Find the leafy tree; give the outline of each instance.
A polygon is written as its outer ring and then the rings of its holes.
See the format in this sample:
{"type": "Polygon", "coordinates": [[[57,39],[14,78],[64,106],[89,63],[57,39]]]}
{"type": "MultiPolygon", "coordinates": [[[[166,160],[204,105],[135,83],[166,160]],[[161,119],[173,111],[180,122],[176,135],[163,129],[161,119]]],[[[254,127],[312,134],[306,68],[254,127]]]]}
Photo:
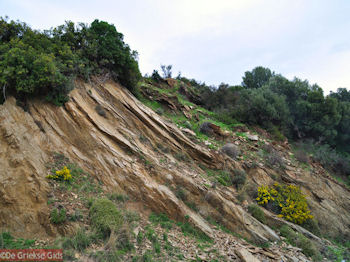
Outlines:
{"type": "Polygon", "coordinates": [[[227,114],[231,111],[234,104],[235,104],[238,97],[239,90],[243,88],[240,86],[230,86],[224,83],[220,83],[219,87],[202,85],[198,87],[200,91],[201,97],[203,102],[201,103],[208,109],[217,112],[221,114],[227,114]]]}
{"type": "Polygon", "coordinates": [[[261,88],[264,84],[268,82],[269,79],[273,76],[274,76],[274,72],[271,72],[271,70],[267,68],[261,67],[263,66],[259,66],[250,71],[246,71],[244,77],[243,75],[243,79],[242,86],[246,88],[261,88]]]}
{"type": "Polygon", "coordinates": [[[336,127],[337,135],[335,140],[337,140],[335,142],[337,149],[343,152],[348,152],[346,153],[350,154],[350,131],[349,133],[350,127],[350,102],[340,102],[338,107],[340,115],[340,120],[337,126],[336,127]]]}
{"type": "MultiPolygon", "coordinates": [[[[65,76],[60,73],[55,58],[52,54],[47,54],[39,52],[32,47],[26,44],[21,40],[15,39],[6,44],[0,46],[0,84],[8,86],[10,91],[19,96],[25,96],[28,94],[35,94],[40,95],[49,93],[49,89],[58,90],[66,85],[68,80],[65,76]]],[[[52,97],[53,100],[58,98],[56,97],[52,97]]]]}
{"type": "Polygon", "coordinates": [[[217,113],[218,117],[228,125],[233,124],[238,120],[247,124],[260,126],[266,129],[272,134],[279,134],[280,129],[290,140],[301,141],[311,139],[330,152],[335,149],[339,152],[332,153],[334,156],[327,166],[331,166],[331,169],[344,174],[348,174],[350,169],[346,155],[350,155],[350,92],[345,88],[341,88],[327,96],[324,95],[322,88],[317,85],[310,85],[308,81],[296,78],[290,80],[263,67],[256,67],[251,72],[247,71],[243,77],[242,86],[231,86],[222,83],[217,87],[209,87],[194,80],[191,81],[182,77],[181,80],[200,90],[202,105],[206,108],[217,113]]]}
{"type": "Polygon", "coordinates": [[[96,20],[90,25],[81,23],[77,26],[69,20],[64,24],[53,29],[41,32],[33,30],[24,23],[12,21],[8,22],[8,18],[0,18],[0,86],[5,90],[23,100],[33,96],[41,96],[56,104],[61,104],[67,100],[67,95],[72,85],[72,80],[77,77],[89,78],[90,75],[109,74],[114,80],[118,81],[132,91],[134,91],[141,76],[137,61],[137,52],[132,50],[123,40],[123,35],[116,30],[115,26],[103,21],[96,20]]]}
{"type": "Polygon", "coordinates": [[[339,88],[338,87],[337,92],[332,92],[331,90],[330,95],[330,96],[337,99],[338,101],[345,102],[350,102],[350,89],[349,91],[345,88],[339,88]]]}
{"type": "Polygon", "coordinates": [[[141,78],[141,74],[138,67],[137,58],[138,55],[136,51],[132,51],[128,45],[123,40],[124,36],[116,30],[115,26],[104,21],[100,21],[96,19],[96,20],[92,22],[90,27],[82,23],[75,27],[74,23],[69,21],[65,24],[53,30],[54,39],[58,42],[63,42],[68,44],[72,50],[78,54],[80,59],[80,65],[77,66],[78,73],[87,77],[91,74],[96,74],[111,73],[114,80],[118,80],[124,85],[132,91],[136,88],[137,83],[141,78]]]}
{"type": "Polygon", "coordinates": [[[28,30],[28,26],[24,23],[12,21],[8,22],[8,17],[4,18],[0,17],[0,41],[1,43],[8,42],[13,38],[18,38],[22,37],[24,33],[28,30]]]}
{"type": "Polygon", "coordinates": [[[236,104],[233,108],[233,114],[235,118],[243,122],[254,125],[258,125],[267,128],[271,128],[274,126],[278,126],[282,129],[284,129],[289,125],[290,117],[290,113],[287,105],[285,96],[276,94],[270,89],[266,87],[256,89],[247,89],[243,90],[239,93],[239,97],[236,104]]]}

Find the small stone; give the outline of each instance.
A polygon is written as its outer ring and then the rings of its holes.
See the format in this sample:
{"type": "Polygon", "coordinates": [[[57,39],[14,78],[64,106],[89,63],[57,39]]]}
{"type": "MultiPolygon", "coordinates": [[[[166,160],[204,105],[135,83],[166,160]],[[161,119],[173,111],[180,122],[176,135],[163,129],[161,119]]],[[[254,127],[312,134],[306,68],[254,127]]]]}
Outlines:
{"type": "Polygon", "coordinates": [[[192,136],[196,136],[196,133],[193,131],[187,128],[183,128],[182,130],[183,132],[192,136]]]}
{"type": "Polygon", "coordinates": [[[258,141],[259,139],[257,135],[255,135],[247,134],[247,138],[252,141],[258,141]]]}

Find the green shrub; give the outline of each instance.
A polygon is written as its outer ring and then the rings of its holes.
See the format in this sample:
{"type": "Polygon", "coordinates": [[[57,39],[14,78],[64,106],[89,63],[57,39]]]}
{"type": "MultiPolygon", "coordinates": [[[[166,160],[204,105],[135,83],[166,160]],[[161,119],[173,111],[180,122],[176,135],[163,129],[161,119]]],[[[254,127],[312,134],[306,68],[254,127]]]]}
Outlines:
{"type": "Polygon", "coordinates": [[[123,217],[121,213],[112,201],[108,199],[102,198],[103,199],[98,199],[94,201],[90,209],[90,215],[91,223],[97,232],[101,233],[103,237],[108,238],[112,231],[117,232],[121,227],[123,223],[123,217]]]}
{"type": "Polygon", "coordinates": [[[162,213],[159,214],[153,213],[149,216],[149,220],[153,223],[156,224],[160,224],[162,228],[171,229],[173,226],[173,221],[169,219],[167,215],[162,213]]]}
{"type": "Polygon", "coordinates": [[[56,224],[61,224],[65,222],[66,222],[67,219],[66,214],[66,210],[63,208],[59,209],[55,208],[51,210],[50,219],[51,223],[56,224]]]}
{"type": "Polygon", "coordinates": [[[159,242],[157,241],[153,243],[154,252],[157,254],[159,254],[161,251],[161,247],[159,242]]]}
{"type": "Polygon", "coordinates": [[[154,261],[152,251],[150,250],[146,250],[146,251],[143,256],[141,261],[144,262],[150,262],[154,261]]]}
{"type": "Polygon", "coordinates": [[[163,233],[163,241],[166,242],[168,241],[168,237],[167,233],[163,233]]]}
{"type": "Polygon", "coordinates": [[[271,134],[274,140],[279,141],[285,141],[286,139],[286,138],[276,126],[273,126],[273,127],[269,129],[269,131],[271,134]]]}
{"type": "Polygon", "coordinates": [[[199,210],[194,202],[192,202],[186,201],[185,204],[194,211],[196,212],[200,211],[199,210]]]}
{"type": "Polygon", "coordinates": [[[260,221],[260,222],[265,224],[266,222],[266,218],[264,214],[264,213],[259,206],[255,204],[252,204],[248,206],[248,212],[255,218],[260,221]]]}
{"type": "Polygon", "coordinates": [[[123,219],[129,223],[136,222],[140,221],[140,216],[137,212],[128,210],[125,210],[124,213],[124,218],[126,219],[123,219]]]}
{"type": "Polygon", "coordinates": [[[137,235],[137,236],[136,240],[137,238],[137,243],[140,245],[142,242],[144,238],[144,236],[142,232],[143,231],[139,231],[137,235]]]}
{"type": "Polygon", "coordinates": [[[233,177],[231,174],[231,184],[235,186],[238,190],[239,189],[245,184],[246,180],[246,172],[243,170],[235,169],[233,172],[233,177]]]}
{"type": "Polygon", "coordinates": [[[280,228],[280,234],[287,239],[287,242],[292,245],[301,248],[303,253],[308,256],[311,257],[318,257],[321,255],[320,254],[314,243],[310,240],[306,238],[303,234],[296,232],[288,226],[286,225],[285,225],[280,228]]]}
{"type": "Polygon", "coordinates": [[[176,189],[175,193],[176,197],[183,201],[186,201],[187,200],[187,196],[185,191],[181,186],[177,186],[176,189]]]}
{"type": "Polygon", "coordinates": [[[312,149],[313,155],[313,159],[321,163],[323,167],[339,175],[346,175],[350,177],[350,162],[349,157],[340,154],[334,150],[328,145],[321,145],[317,146],[313,145],[311,151],[312,149]]]}
{"type": "Polygon", "coordinates": [[[117,233],[117,237],[115,241],[116,243],[116,248],[125,251],[129,251],[135,248],[131,240],[131,233],[129,228],[125,226],[123,226],[123,227],[119,229],[117,233]]]}
{"type": "Polygon", "coordinates": [[[297,150],[294,154],[295,159],[302,163],[308,163],[309,161],[308,156],[306,152],[302,150],[297,150]]]}
{"type": "Polygon", "coordinates": [[[185,128],[192,129],[193,128],[192,124],[188,121],[185,121],[183,124],[185,128]]]}
{"type": "Polygon", "coordinates": [[[267,154],[266,159],[265,159],[268,166],[271,167],[276,167],[274,166],[280,167],[284,167],[284,163],[285,164],[283,159],[279,152],[275,150],[274,150],[267,154]]]}
{"type": "Polygon", "coordinates": [[[185,236],[188,235],[190,235],[194,237],[198,240],[201,241],[208,242],[212,241],[210,237],[203,232],[193,227],[189,222],[189,217],[187,216],[185,216],[185,221],[183,222],[178,222],[177,224],[181,229],[185,236]]]}
{"type": "Polygon", "coordinates": [[[61,169],[63,170],[57,170],[54,175],[50,174],[46,176],[46,178],[55,180],[64,181],[70,181],[72,178],[71,172],[69,168],[66,166],[65,166],[61,169]]]}
{"type": "Polygon", "coordinates": [[[83,218],[83,216],[80,209],[76,209],[74,212],[74,214],[70,215],[69,218],[70,221],[81,221],[83,218]]]}
{"type": "Polygon", "coordinates": [[[271,187],[267,186],[260,186],[258,189],[258,196],[256,199],[259,205],[263,205],[275,212],[280,214],[278,216],[283,218],[294,223],[301,224],[305,223],[308,220],[314,218],[311,214],[307,204],[306,197],[301,191],[300,187],[293,185],[281,185],[275,182],[271,187]]]}
{"type": "Polygon", "coordinates": [[[66,238],[62,244],[62,247],[65,249],[72,248],[81,252],[85,250],[91,243],[95,242],[97,238],[95,235],[89,234],[85,231],[81,229],[79,229],[74,236],[70,238],[66,238]]]}
{"type": "Polygon", "coordinates": [[[270,89],[266,87],[255,89],[246,89],[239,92],[239,96],[236,103],[233,107],[232,112],[233,117],[237,119],[243,123],[247,123],[253,125],[258,125],[264,128],[270,129],[274,126],[278,126],[282,128],[287,127],[291,120],[290,113],[286,99],[285,95],[280,95],[275,93],[270,89]]]}
{"type": "Polygon", "coordinates": [[[123,41],[123,35],[116,30],[115,26],[106,22],[97,20],[88,25],[80,23],[78,27],[70,21],[51,30],[39,31],[33,30],[24,23],[11,21],[0,17],[0,86],[6,86],[6,91],[18,99],[23,100],[32,97],[41,97],[60,106],[68,100],[67,94],[73,88],[73,80],[77,77],[88,78],[92,75],[108,75],[132,91],[136,93],[137,84],[141,77],[137,61],[137,52],[131,50],[129,46],[123,41]]]}
{"type": "Polygon", "coordinates": [[[240,170],[236,169],[231,172],[227,170],[207,170],[209,176],[215,176],[217,182],[218,182],[224,186],[234,186],[238,189],[239,189],[245,184],[246,178],[246,174],[244,170],[240,170]]]}
{"type": "Polygon", "coordinates": [[[246,71],[242,79],[243,79],[242,86],[245,88],[250,89],[254,89],[260,88],[269,81],[269,79],[275,75],[275,72],[273,72],[268,68],[263,67],[261,66],[257,66],[259,67],[255,67],[252,71],[246,71]]]}
{"type": "Polygon", "coordinates": [[[112,193],[108,195],[108,198],[113,201],[121,202],[125,202],[129,200],[129,197],[127,195],[116,193],[112,193]]]}
{"type": "Polygon", "coordinates": [[[217,182],[218,182],[224,186],[230,186],[232,185],[231,176],[232,176],[230,172],[225,170],[217,170],[219,171],[215,171],[215,173],[214,173],[216,177],[217,182]]]}
{"type": "Polygon", "coordinates": [[[154,229],[148,226],[144,229],[146,229],[146,231],[145,235],[147,238],[148,239],[153,243],[157,241],[157,236],[154,229]]]}
{"type": "Polygon", "coordinates": [[[319,227],[318,222],[314,217],[313,219],[309,219],[305,221],[306,222],[302,224],[302,228],[303,227],[314,234],[318,236],[321,236],[321,232],[319,227]]]}

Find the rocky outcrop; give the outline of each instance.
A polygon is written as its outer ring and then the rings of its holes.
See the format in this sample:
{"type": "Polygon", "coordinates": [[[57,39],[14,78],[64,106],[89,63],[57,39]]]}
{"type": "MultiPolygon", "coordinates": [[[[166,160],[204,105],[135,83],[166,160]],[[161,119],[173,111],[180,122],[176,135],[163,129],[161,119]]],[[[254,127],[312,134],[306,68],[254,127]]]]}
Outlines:
{"type": "MultiPolygon", "coordinates": [[[[0,230],[9,230],[19,237],[56,235],[56,230],[49,224],[49,211],[47,205],[47,197],[50,192],[46,177],[48,171],[46,166],[53,152],[60,152],[77,164],[103,184],[105,190],[112,192],[126,193],[156,212],[162,212],[176,220],[184,220],[185,214],[193,224],[207,234],[212,236],[213,232],[205,218],[209,216],[241,235],[256,241],[278,240],[279,236],[272,230],[248,214],[244,208],[237,204],[237,193],[234,189],[226,187],[209,187],[198,164],[211,168],[237,168],[238,163],[234,160],[194,143],[176,126],[163,118],[141,103],[124,88],[113,82],[107,82],[103,84],[90,84],[77,82],[76,87],[70,94],[70,100],[62,108],[38,101],[29,102],[29,111],[25,112],[18,106],[13,98],[9,98],[0,108],[0,201],[0,230]],[[196,203],[199,211],[195,212],[175,195],[176,187],[182,187],[189,201],[196,203]],[[160,144],[167,150],[157,150],[160,144]],[[145,165],[145,160],[152,165],[145,165]]],[[[312,211],[322,227],[331,230],[335,235],[339,232],[345,234],[349,233],[350,223],[350,195],[348,190],[324,174],[303,171],[290,167],[281,177],[285,182],[299,184],[309,197],[312,211]]],[[[256,185],[273,183],[272,170],[257,168],[248,172],[250,181],[256,185]]]]}
{"type": "Polygon", "coordinates": [[[0,106],[1,156],[0,193],[2,214],[0,218],[1,229],[10,230],[19,236],[56,234],[49,224],[49,212],[47,205],[48,184],[45,177],[48,172],[46,165],[52,152],[58,152],[63,154],[101,182],[106,190],[124,192],[142,202],[156,212],[162,212],[177,220],[183,220],[186,214],[195,226],[210,236],[212,232],[211,228],[204,218],[207,213],[215,215],[220,208],[222,218],[228,226],[249,238],[263,240],[278,239],[278,236],[244,211],[241,207],[233,203],[235,195],[217,190],[212,192],[205,187],[203,179],[198,174],[202,171],[189,162],[176,160],[174,155],[181,154],[187,155],[191,160],[213,168],[220,166],[220,155],[213,153],[189,140],[175,125],[164,120],[137,100],[125,89],[112,81],[101,85],[94,85],[78,82],[77,87],[70,93],[70,100],[62,108],[38,101],[29,102],[29,112],[25,112],[17,106],[13,98],[8,99],[4,105],[0,106]],[[185,205],[183,201],[177,198],[173,189],[180,185],[189,193],[189,197],[196,200],[202,212],[197,213],[185,205]],[[161,144],[168,149],[166,154],[156,149],[157,144],[161,144]],[[152,163],[152,167],[145,166],[142,158],[152,163]],[[100,111],[104,111],[103,115],[96,111],[97,104],[100,111]],[[210,199],[206,200],[206,196],[211,195],[210,199]],[[161,163],[161,158],[166,160],[161,163]]]}
{"type": "Polygon", "coordinates": [[[54,234],[53,230],[47,222],[49,213],[46,203],[49,187],[45,179],[46,169],[45,165],[47,158],[46,150],[43,150],[39,145],[44,137],[30,115],[17,106],[14,99],[10,98],[0,109],[0,167],[0,228],[3,230],[13,230],[19,235],[26,237],[32,235],[43,233],[48,234],[54,234]]]}

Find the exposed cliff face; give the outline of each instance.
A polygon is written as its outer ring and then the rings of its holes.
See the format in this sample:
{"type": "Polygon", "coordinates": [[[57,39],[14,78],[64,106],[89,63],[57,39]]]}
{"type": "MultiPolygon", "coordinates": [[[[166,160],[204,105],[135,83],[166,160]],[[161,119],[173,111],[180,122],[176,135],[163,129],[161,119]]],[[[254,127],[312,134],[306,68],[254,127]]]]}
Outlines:
{"type": "Polygon", "coordinates": [[[49,161],[49,152],[61,152],[101,181],[107,190],[125,192],[135,197],[157,212],[162,212],[179,221],[188,214],[192,222],[209,236],[213,233],[204,218],[193,211],[177,198],[170,188],[181,184],[190,194],[192,198],[202,202],[206,214],[215,213],[222,216],[228,225],[242,234],[252,238],[269,239],[278,239],[277,235],[249,215],[239,206],[234,203],[234,192],[223,192],[206,188],[203,184],[203,180],[199,175],[200,171],[190,162],[180,163],[172,156],[178,153],[186,154],[193,160],[211,166],[221,165],[219,160],[220,156],[214,154],[190,141],[177,127],[161,118],[134,98],[128,91],[114,83],[93,86],[80,83],[78,88],[72,91],[70,101],[63,107],[56,107],[49,104],[34,102],[30,105],[29,114],[16,106],[14,99],[9,99],[1,108],[1,130],[3,135],[1,142],[2,179],[1,224],[3,229],[10,229],[20,235],[51,233],[52,229],[48,225],[48,212],[46,204],[48,189],[45,164],[49,161]],[[167,147],[170,153],[162,153],[154,151],[158,143],[167,147]],[[106,113],[105,117],[98,114],[95,109],[99,104],[106,113]],[[147,167],[140,158],[140,153],[145,160],[153,164],[147,167]],[[165,158],[167,163],[161,163],[160,158],[165,158]],[[40,123],[40,129],[34,122],[40,123]],[[202,201],[207,197],[209,201],[202,201]]]}
{"type": "Polygon", "coordinates": [[[1,180],[0,193],[0,222],[1,230],[13,230],[19,235],[26,237],[32,234],[36,235],[44,233],[47,223],[49,211],[46,205],[46,201],[49,190],[47,182],[44,178],[47,171],[45,167],[47,155],[43,149],[39,146],[44,138],[32,118],[28,113],[24,113],[22,109],[16,106],[14,99],[10,99],[0,108],[0,131],[1,135],[0,144],[0,164],[1,168],[0,173],[1,180]]]}
{"type": "MultiPolygon", "coordinates": [[[[29,112],[25,112],[18,106],[13,98],[8,99],[5,104],[0,106],[0,230],[9,230],[22,237],[52,235],[58,234],[49,221],[49,212],[47,201],[50,188],[45,177],[48,173],[47,166],[52,152],[60,152],[76,163],[103,184],[104,190],[123,192],[137,199],[154,211],[164,213],[176,220],[183,220],[185,215],[189,215],[191,223],[210,236],[214,232],[204,217],[210,216],[220,221],[228,228],[251,239],[260,241],[278,240],[279,236],[274,231],[251,216],[237,202],[235,189],[223,187],[209,187],[208,182],[198,164],[214,168],[242,168],[241,164],[223,155],[196,144],[187,137],[173,124],[165,120],[137,100],[125,89],[112,81],[100,85],[77,82],[77,88],[70,93],[70,100],[63,108],[37,101],[32,101],[29,106],[29,112]],[[199,212],[195,212],[176,196],[173,189],[179,186],[184,189],[189,200],[197,204],[199,212]],[[185,157],[181,162],[174,156],[180,154],[185,157]],[[101,106],[103,113],[98,113],[95,106],[101,106]],[[167,149],[159,151],[159,145],[167,149]]],[[[323,174],[306,172],[292,167],[281,177],[286,181],[301,185],[311,200],[311,208],[321,226],[335,232],[350,233],[350,194],[348,190],[323,174]]],[[[257,185],[273,182],[269,174],[271,170],[258,168],[249,171],[249,179],[257,185]]]]}

